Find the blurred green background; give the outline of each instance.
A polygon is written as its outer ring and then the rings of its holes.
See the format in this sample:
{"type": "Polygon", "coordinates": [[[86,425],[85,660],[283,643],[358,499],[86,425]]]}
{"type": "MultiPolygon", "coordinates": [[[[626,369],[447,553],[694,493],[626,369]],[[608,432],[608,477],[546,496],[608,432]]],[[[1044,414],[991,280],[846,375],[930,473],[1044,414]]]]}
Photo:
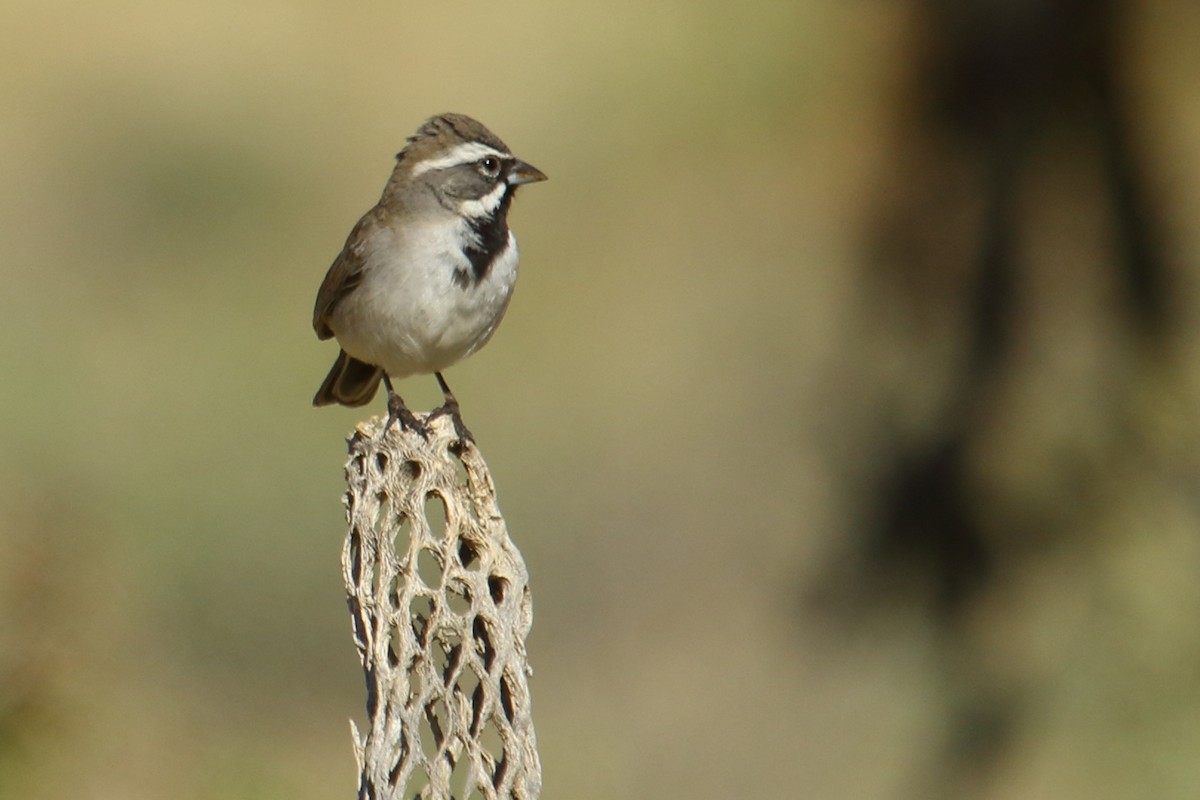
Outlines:
{"type": "MultiPolygon", "coordinates": [[[[532,691],[547,797],[1100,798],[1200,795],[1200,465],[1198,279],[1200,184],[1200,12],[1187,1],[1137,4],[1121,22],[1117,53],[1168,282],[1152,336],[1130,325],[1113,272],[1113,227],[1084,145],[1057,128],[1022,165],[1017,312],[1006,315],[1006,360],[973,385],[973,414],[948,411],[964,368],[971,221],[988,218],[954,190],[923,192],[924,179],[970,161],[925,128],[919,97],[935,4],[896,2],[607,3],[17,2],[0,2],[0,353],[0,797],[349,798],[356,779],[347,718],[362,719],[364,696],[341,585],[343,439],[362,413],[308,406],[336,351],[309,328],[314,292],[354,221],[375,202],[404,139],[430,114],[457,110],[479,118],[551,180],[523,191],[510,219],[522,245],[522,278],[505,322],[488,348],[447,375],[496,478],[502,509],[533,576],[532,691]],[[887,467],[967,419],[949,490],[981,553],[947,601],[926,587],[962,575],[962,562],[880,547],[887,467]],[[916,274],[896,235],[942,254],[941,266],[916,274]]],[[[431,377],[400,388],[413,408],[431,408],[441,397],[431,377]]],[[[954,509],[934,491],[934,526],[954,509]]]]}

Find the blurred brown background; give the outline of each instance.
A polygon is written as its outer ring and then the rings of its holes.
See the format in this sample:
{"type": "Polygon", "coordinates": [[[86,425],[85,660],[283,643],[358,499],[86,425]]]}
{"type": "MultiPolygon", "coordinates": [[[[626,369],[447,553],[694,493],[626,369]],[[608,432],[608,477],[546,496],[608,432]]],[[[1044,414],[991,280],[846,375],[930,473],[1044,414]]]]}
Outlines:
{"type": "MultiPolygon", "coordinates": [[[[343,438],[360,414],[308,406],[335,352],[309,329],[312,296],[355,219],[375,201],[404,138],[428,115],[450,109],[476,115],[552,180],[522,193],[511,218],[522,245],[522,279],[505,324],[487,350],[448,374],[493,471],[511,532],[524,551],[533,579],[532,685],[547,797],[1123,798],[1200,796],[1200,324],[1200,234],[1200,7],[1190,2],[625,2],[588,6],[557,3],[51,2],[0,5],[0,312],[4,374],[0,423],[0,797],[350,798],[356,782],[347,718],[362,719],[364,697],[341,586],[343,438]]],[[[408,380],[402,391],[416,409],[439,402],[433,378],[408,380]]]]}

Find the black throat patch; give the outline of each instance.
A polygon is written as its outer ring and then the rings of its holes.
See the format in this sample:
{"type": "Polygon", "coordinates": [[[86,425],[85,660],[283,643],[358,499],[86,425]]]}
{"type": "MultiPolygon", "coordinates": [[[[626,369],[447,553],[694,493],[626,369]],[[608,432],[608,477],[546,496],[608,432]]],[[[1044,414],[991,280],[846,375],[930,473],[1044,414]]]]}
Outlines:
{"type": "Polygon", "coordinates": [[[467,219],[468,227],[474,235],[474,241],[465,248],[464,252],[471,265],[471,273],[460,269],[455,271],[454,282],[464,288],[478,284],[486,277],[496,258],[506,247],[509,233],[507,222],[507,214],[514,192],[512,188],[507,188],[495,211],[489,216],[467,219]]]}

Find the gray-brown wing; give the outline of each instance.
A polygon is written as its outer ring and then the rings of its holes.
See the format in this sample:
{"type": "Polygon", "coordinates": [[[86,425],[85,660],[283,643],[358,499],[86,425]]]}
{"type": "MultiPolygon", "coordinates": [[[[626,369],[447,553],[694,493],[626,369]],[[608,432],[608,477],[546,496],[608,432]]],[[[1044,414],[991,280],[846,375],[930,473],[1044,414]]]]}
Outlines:
{"type": "Polygon", "coordinates": [[[361,218],[349,235],[343,249],[329,269],[318,292],[313,313],[313,326],[319,338],[323,340],[331,338],[334,334],[328,323],[329,317],[339,302],[360,284],[363,276],[364,258],[363,254],[365,241],[377,224],[380,210],[377,206],[361,218]]]}

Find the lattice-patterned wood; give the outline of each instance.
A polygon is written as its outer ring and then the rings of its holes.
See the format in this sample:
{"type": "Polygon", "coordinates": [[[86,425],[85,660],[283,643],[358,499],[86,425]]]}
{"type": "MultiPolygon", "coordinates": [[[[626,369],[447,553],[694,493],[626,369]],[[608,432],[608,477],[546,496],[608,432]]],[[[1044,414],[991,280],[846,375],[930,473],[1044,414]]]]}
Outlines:
{"type": "Polygon", "coordinates": [[[394,425],[386,432],[380,419],[361,424],[349,440],[346,505],[349,528],[342,561],[356,643],[367,682],[369,724],[364,735],[354,726],[355,748],[361,773],[359,798],[418,798],[429,800],[514,798],[533,800],[540,792],[541,772],[531,715],[525,642],[533,618],[526,567],[508,532],[496,502],[494,484],[479,450],[471,443],[460,444],[448,417],[431,421],[428,439],[394,425]]]}

